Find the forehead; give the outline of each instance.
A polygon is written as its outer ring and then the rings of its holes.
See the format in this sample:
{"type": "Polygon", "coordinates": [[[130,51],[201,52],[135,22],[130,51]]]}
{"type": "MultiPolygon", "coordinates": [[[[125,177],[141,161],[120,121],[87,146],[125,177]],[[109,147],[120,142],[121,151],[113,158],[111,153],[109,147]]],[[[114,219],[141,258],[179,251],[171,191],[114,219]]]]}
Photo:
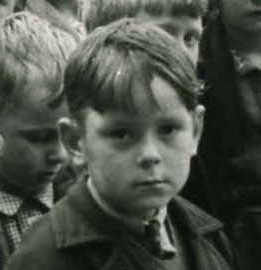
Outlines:
{"type": "Polygon", "coordinates": [[[146,85],[144,85],[137,80],[133,85],[135,93],[133,97],[133,103],[135,104],[136,110],[138,114],[150,114],[156,111],[161,110],[171,110],[175,109],[175,104],[177,104],[185,107],[175,88],[172,85],[162,78],[156,75],[154,75],[150,83],[150,88],[152,96],[148,99],[147,89],[145,89],[146,85]]]}
{"type": "Polygon", "coordinates": [[[135,93],[133,102],[135,106],[135,113],[128,112],[123,110],[110,109],[100,114],[95,110],[91,108],[86,111],[89,120],[87,125],[94,126],[96,121],[100,123],[114,123],[114,122],[123,124],[124,123],[133,122],[137,123],[141,122],[145,125],[150,122],[157,121],[169,119],[180,121],[190,118],[191,114],[188,110],[179,96],[176,90],[165,80],[158,76],[155,76],[151,83],[151,90],[153,95],[153,99],[150,98],[149,99],[143,84],[136,83],[135,88],[135,93]],[[101,117],[97,117],[98,114],[101,117]]]}
{"type": "Polygon", "coordinates": [[[193,17],[186,15],[179,15],[173,16],[167,15],[155,16],[144,12],[141,12],[138,14],[138,18],[145,22],[152,23],[162,28],[175,37],[175,33],[181,32],[184,31],[184,32],[191,31],[195,32],[200,35],[201,35],[203,31],[202,18],[200,17],[193,17]]]}
{"type": "Polygon", "coordinates": [[[14,105],[10,109],[5,111],[0,114],[0,119],[1,123],[0,128],[9,128],[14,129],[24,126],[54,126],[61,117],[65,117],[69,115],[68,108],[66,102],[62,102],[54,108],[49,105],[49,96],[51,91],[45,83],[40,80],[32,80],[22,87],[20,93],[16,95],[14,105]]]}

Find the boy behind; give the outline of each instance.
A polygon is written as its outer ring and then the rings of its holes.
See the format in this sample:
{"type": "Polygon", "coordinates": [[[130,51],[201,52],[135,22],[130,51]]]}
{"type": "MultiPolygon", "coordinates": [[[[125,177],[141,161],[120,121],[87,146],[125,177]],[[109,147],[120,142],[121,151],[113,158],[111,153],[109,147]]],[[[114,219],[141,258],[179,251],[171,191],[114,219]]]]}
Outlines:
{"type": "Polygon", "coordinates": [[[198,53],[199,43],[203,29],[202,26],[202,19],[207,10],[208,4],[208,0],[147,0],[90,0],[88,11],[86,15],[86,28],[90,31],[101,25],[105,25],[122,18],[127,17],[138,18],[145,22],[153,23],[161,27],[172,35],[188,53],[195,65],[198,60],[198,53]]]}
{"type": "Polygon", "coordinates": [[[72,121],[61,121],[60,126],[69,150],[75,154],[84,156],[88,165],[90,176],[78,182],[65,199],[58,203],[42,222],[37,224],[9,265],[8,270],[27,269],[47,270],[54,269],[109,269],[175,269],[226,270],[230,269],[231,258],[220,223],[177,195],[187,180],[191,157],[196,154],[202,128],[204,109],[198,102],[199,89],[193,65],[184,51],[166,32],[151,24],[143,24],[130,20],[125,20],[96,29],[78,49],[71,59],[66,71],[65,80],[65,91],[73,117],[72,121]]]}
{"type": "Polygon", "coordinates": [[[58,135],[57,122],[60,118],[68,115],[68,109],[65,102],[52,102],[53,97],[60,91],[60,81],[62,77],[62,71],[66,60],[76,44],[76,40],[71,36],[63,31],[53,27],[46,21],[40,19],[34,15],[24,12],[10,17],[3,21],[0,27],[0,79],[1,83],[0,90],[0,229],[0,251],[1,255],[0,266],[1,270],[9,255],[19,246],[22,234],[28,229],[35,220],[50,209],[53,203],[53,191],[52,182],[55,177],[62,169],[66,156],[65,150],[62,146],[58,135]]]}

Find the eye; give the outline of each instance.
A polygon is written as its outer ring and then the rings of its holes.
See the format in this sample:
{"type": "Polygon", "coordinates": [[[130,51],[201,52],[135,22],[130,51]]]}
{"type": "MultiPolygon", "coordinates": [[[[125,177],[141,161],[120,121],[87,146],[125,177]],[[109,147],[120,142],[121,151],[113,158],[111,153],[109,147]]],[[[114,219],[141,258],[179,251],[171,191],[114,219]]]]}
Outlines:
{"type": "Polygon", "coordinates": [[[199,45],[200,38],[200,34],[195,32],[188,32],[184,37],[185,45],[186,43],[187,47],[191,48],[199,45]]]}
{"type": "Polygon", "coordinates": [[[131,135],[129,130],[125,128],[120,128],[118,129],[112,130],[108,132],[108,136],[113,139],[120,140],[125,140],[130,139],[131,135]]]}
{"type": "Polygon", "coordinates": [[[163,135],[170,135],[174,133],[174,132],[177,128],[175,125],[171,124],[164,124],[166,125],[162,125],[159,129],[160,134],[163,135]]]}
{"type": "Polygon", "coordinates": [[[23,137],[31,143],[47,143],[56,140],[58,137],[58,133],[54,131],[36,131],[32,132],[25,132],[23,135],[23,137]]]}

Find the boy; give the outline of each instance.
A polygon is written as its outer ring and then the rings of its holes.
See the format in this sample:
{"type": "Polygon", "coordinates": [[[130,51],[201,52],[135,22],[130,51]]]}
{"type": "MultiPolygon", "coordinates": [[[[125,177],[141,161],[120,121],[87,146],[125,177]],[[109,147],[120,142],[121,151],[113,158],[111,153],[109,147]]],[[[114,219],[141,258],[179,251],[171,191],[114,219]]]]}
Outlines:
{"type": "Polygon", "coordinates": [[[32,14],[24,12],[8,17],[0,26],[0,75],[1,79],[0,94],[0,255],[0,269],[2,269],[9,255],[19,246],[22,234],[30,227],[31,223],[52,207],[53,201],[53,194],[52,181],[60,172],[67,157],[65,150],[62,146],[58,135],[57,122],[61,117],[68,116],[68,109],[65,102],[52,102],[53,97],[59,93],[64,64],[72,50],[76,47],[76,40],[69,34],[57,28],[52,27],[47,21],[43,20],[32,14]]]}
{"type": "Polygon", "coordinates": [[[252,0],[220,0],[212,2],[215,9],[209,18],[203,41],[203,55],[208,84],[210,88],[207,92],[205,104],[207,109],[205,130],[202,142],[201,153],[207,166],[212,196],[216,207],[216,215],[226,223],[228,234],[237,249],[243,269],[261,269],[261,258],[258,250],[261,243],[261,141],[260,133],[261,127],[261,101],[260,97],[261,77],[261,2],[252,0]]]}
{"type": "MultiPolygon", "coordinates": [[[[124,17],[134,17],[146,22],[153,23],[162,28],[172,35],[180,45],[189,55],[195,66],[198,64],[199,58],[199,44],[203,30],[202,21],[208,7],[208,0],[150,0],[91,0],[87,9],[86,24],[86,28],[90,31],[101,25],[105,25],[124,17]]],[[[201,162],[200,157],[198,156],[192,159],[191,172],[186,186],[183,191],[183,196],[200,206],[204,206],[210,212],[212,209],[208,195],[208,190],[205,173],[204,166],[201,162]]]]}
{"type": "Polygon", "coordinates": [[[80,5],[79,0],[22,0],[19,8],[17,5],[17,9],[24,9],[36,14],[41,17],[45,18],[46,20],[70,33],[74,35],[81,40],[86,37],[86,33],[84,25],[80,20],[80,8],[82,8],[80,5]]]}
{"type": "Polygon", "coordinates": [[[82,9],[82,5],[80,5],[80,0],[19,0],[15,0],[13,6],[13,12],[17,12],[21,11],[26,10],[38,15],[40,17],[44,18],[55,26],[64,30],[75,36],[76,39],[81,39],[85,38],[86,34],[84,25],[81,21],[80,16],[80,9],[82,9]]]}
{"type": "Polygon", "coordinates": [[[97,28],[76,51],[70,61],[65,74],[65,92],[73,118],[69,121],[59,121],[64,140],[70,152],[84,156],[88,164],[89,178],[84,178],[70,191],[65,199],[59,202],[47,216],[35,226],[21,248],[11,261],[8,270],[25,269],[29,270],[90,269],[198,269],[203,270],[230,269],[231,257],[222,230],[222,225],[177,195],[185,183],[188,176],[191,157],[196,154],[202,128],[204,109],[197,101],[199,90],[194,68],[188,56],[169,34],[152,24],[142,24],[129,19],[120,21],[104,27],[97,28]]]}
{"type": "Polygon", "coordinates": [[[161,27],[175,37],[180,44],[187,52],[195,65],[198,60],[198,48],[203,28],[202,27],[202,19],[208,7],[208,0],[160,0],[162,1],[154,0],[91,0],[86,15],[86,26],[87,30],[91,31],[97,27],[117,20],[124,17],[135,17],[147,22],[151,22],[161,27]]]}

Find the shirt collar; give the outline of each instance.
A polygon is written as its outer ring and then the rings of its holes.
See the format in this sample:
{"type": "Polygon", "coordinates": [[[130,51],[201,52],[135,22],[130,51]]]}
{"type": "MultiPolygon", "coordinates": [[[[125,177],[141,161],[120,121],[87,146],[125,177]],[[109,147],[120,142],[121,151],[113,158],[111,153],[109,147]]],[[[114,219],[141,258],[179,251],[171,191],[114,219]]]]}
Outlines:
{"type": "Polygon", "coordinates": [[[51,183],[49,183],[38,195],[34,197],[34,198],[47,208],[50,209],[53,207],[54,201],[54,195],[53,184],[51,183]]]}
{"type": "MultiPolygon", "coordinates": [[[[16,195],[5,192],[0,190],[0,213],[1,213],[8,216],[12,216],[16,215],[24,201],[24,199],[16,195]]],[[[50,209],[53,205],[54,194],[53,191],[53,187],[52,183],[49,183],[44,190],[41,191],[37,196],[33,197],[33,199],[38,201],[39,202],[48,209],[50,209]]]]}
{"type": "Polygon", "coordinates": [[[261,57],[260,53],[255,52],[247,54],[242,54],[238,52],[239,51],[233,49],[231,52],[234,62],[235,69],[240,75],[244,75],[249,72],[255,70],[260,70],[261,72],[261,57]]]}

